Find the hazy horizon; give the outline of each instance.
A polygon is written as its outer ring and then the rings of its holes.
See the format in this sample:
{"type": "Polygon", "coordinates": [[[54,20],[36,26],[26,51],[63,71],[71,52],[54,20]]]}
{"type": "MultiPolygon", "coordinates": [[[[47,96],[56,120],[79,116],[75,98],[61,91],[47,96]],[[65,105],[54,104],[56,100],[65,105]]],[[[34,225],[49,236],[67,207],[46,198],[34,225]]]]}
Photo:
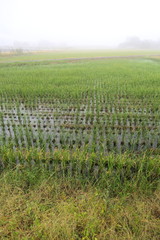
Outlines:
{"type": "Polygon", "coordinates": [[[154,48],[160,49],[160,33],[157,31],[160,20],[159,10],[160,4],[158,0],[147,1],[141,0],[120,0],[122,1],[114,0],[110,1],[106,0],[80,0],[82,1],[70,0],[67,1],[63,0],[11,0],[0,0],[1,5],[0,24],[0,48],[7,47],[38,48],[103,48],[132,47],[132,45],[139,48],[154,48]]]}

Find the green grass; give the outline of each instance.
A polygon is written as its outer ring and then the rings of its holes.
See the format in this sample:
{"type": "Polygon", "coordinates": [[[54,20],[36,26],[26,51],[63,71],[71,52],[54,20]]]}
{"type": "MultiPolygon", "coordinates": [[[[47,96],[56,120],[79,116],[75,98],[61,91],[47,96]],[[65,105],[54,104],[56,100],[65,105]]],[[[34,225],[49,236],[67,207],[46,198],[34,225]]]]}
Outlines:
{"type": "MultiPolygon", "coordinates": [[[[154,191],[157,187],[159,183],[160,171],[160,167],[159,154],[152,152],[147,152],[140,155],[126,153],[116,155],[112,153],[107,156],[101,153],[90,153],[78,149],[73,151],[63,150],[57,150],[52,153],[46,152],[43,150],[34,149],[26,150],[27,149],[19,150],[20,149],[14,150],[7,148],[1,148],[1,169],[2,173],[6,169],[17,169],[21,177],[26,176],[23,173],[23,169],[27,169],[32,172],[32,167],[34,172],[38,172],[43,175],[43,171],[53,176],[58,179],[63,178],[75,181],[77,180],[86,183],[96,184],[103,189],[107,189],[109,195],[115,195],[132,192],[138,189],[147,193],[154,191]]],[[[36,184],[36,178],[35,176],[31,185],[36,184]]],[[[23,181],[19,182],[23,185],[23,181]]]]}
{"type": "Polygon", "coordinates": [[[112,154],[107,157],[102,155],[90,154],[78,150],[75,152],[61,151],[57,151],[52,158],[44,152],[33,151],[17,153],[27,160],[27,165],[22,163],[13,166],[13,160],[17,154],[3,150],[2,159],[5,164],[12,160],[12,165],[6,165],[0,176],[0,203],[1,207],[0,218],[0,230],[2,239],[82,239],[121,239],[151,239],[158,240],[159,236],[159,218],[160,210],[159,206],[160,194],[159,190],[160,162],[157,156],[147,154],[139,156],[126,154],[115,156],[112,154]],[[48,170],[48,160],[52,159],[54,163],[52,169],[48,170]],[[37,161],[34,166],[28,165],[31,159],[37,161]],[[94,169],[95,163],[99,168],[99,172],[95,174],[94,169]],[[72,169],[67,168],[72,165],[72,169]]]}

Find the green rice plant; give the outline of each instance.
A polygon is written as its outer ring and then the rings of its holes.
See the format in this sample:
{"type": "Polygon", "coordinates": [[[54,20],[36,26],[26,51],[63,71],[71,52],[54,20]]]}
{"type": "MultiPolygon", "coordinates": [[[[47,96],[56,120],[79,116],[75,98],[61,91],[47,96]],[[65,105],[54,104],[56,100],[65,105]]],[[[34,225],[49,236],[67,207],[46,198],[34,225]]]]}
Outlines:
{"type": "MultiPolygon", "coordinates": [[[[46,152],[46,149],[42,150],[32,148],[28,150],[24,149],[15,149],[13,152],[12,148],[6,147],[1,147],[0,152],[1,160],[0,164],[1,168],[1,172],[5,172],[8,169],[16,169],[17,174],[23,175],[23,171],[31,171],[31,175],[34,171],[38,171],[42,175],[44,171],[48,171],[48,174],[57,179],[62,178],[68,179],[72,181],[82,181],[83,185],[89,183],[102,189],[107,190],[109,195],[112,196],[124,195],[128,193],[134,193],[136,190],[144,193],[149,194],[155,191],[159,188],[160,168],[159,156],[148,152],[140,155],[136,155],[128,153],[122,154],[110,154],[107,156],[102,153],[97,154],[94,152],[89,153],[87,149],[83,152],[81,149],[73,150],[56,150],[54,153],[50,152],[46,152]],[[18,162],[16,161],[18,156],[18,162]]],[[[28,185],[32,186],[31,181],[28,185]]]]}
{"type": "Polygon", "coordinates": [[[65,148],[69,147],[85,147],[88,142],[84,136],[86,129],[88,129],[89,146],[94,145],[95,152],[101,150],[105,152],[120,151],[114,132],[116,129],[121,132],[118,136],[123,136],[121,151],[144,151],[145,149],[158,148],[159,144],[159,110],[160,99],[159,94],[159,62],[154,60],[148,62],[143,59],[134,59],[120,59],[100,60],[80,62],[64,64],[64,63],[52,65],[51,63],[26,64],[19,66],[19,63],[9,64],[5,64],[1,63],[0,70],[0,94],[1,98],[0,102],[1,126],[1,145],[8,145],[12,139],[6,135],[8,134],[13,135],[12,144],[15,140],[15,147],[25,146],[22,135],[26,135],[27,142],[26,147],[34,146],[40,148],[53,149],[55,147],[65,148]],[[64,129],[69,130],[69,134],[66,139],[60,140],[58,136],[63,134],[64,129]],[[51,144],[51,130],[56,136],[55,143],[51,144]],[[79,134],[79,140],[74,135],[74,127],[79,134]],[[12,120],[6,120],[8,115],[12,116],[12,120]],[[24,131],[20,130],[23,123],[24,125],[24,131]],[[50,114],[53,118],[50,124],[50,114]],[[33,127],[37,124],[37,130],[33,127]],[[149,131],[151,133],[149,138],[149,131]]]}

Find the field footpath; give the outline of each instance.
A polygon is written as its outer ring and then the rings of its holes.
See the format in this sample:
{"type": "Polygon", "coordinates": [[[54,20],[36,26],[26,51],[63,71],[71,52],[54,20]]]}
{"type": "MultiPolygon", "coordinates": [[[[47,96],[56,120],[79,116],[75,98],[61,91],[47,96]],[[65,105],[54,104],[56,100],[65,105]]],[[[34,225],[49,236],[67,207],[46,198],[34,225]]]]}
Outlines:
{"type": "Polygon", "coordinates": [[[92,57],[83,57],[75,58],[77,57],[66,58],[62,58],[46,59],[24,60],[5,61],[1,61],[0,63],[13,63],[30,62],[36,62],[57,61],[72,61],[89,60],[95,60],[112,59],[122,59],[139,58],[145,58],[156,57],[160,57],[160,54],[147,54],[145,55],[136,55],[120,56],[108,56],[92,57]]]}

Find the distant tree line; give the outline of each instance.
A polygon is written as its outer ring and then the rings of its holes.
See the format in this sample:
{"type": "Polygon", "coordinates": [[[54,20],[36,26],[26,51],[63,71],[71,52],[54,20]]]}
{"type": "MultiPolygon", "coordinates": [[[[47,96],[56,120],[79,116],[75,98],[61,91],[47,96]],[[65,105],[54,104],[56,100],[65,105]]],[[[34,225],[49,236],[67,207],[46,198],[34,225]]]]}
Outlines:
{"type": "Polygon", "coordinates": [[[119,48],[137,49],[160,49],[160,39],[159,41],[147,40],[142,40],[138,37],[131,37],[126,40],[126,41],[119,44],[119,48]]]}

